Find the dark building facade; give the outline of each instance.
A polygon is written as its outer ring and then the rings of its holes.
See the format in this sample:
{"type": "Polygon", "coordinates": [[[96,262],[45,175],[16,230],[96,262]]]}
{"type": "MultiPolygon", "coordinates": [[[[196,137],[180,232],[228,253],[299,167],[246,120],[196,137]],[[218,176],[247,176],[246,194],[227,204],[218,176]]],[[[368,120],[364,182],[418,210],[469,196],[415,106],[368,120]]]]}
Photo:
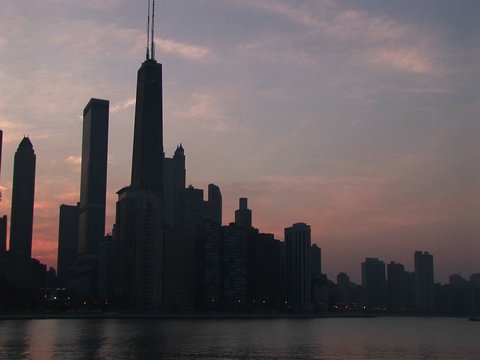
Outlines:
{"type": "Polygon", "coordinates": [[[223,265],[222,263],[223,273],[222,285],[223,291],[223,309],[228,312],[235,311],[241,311],[247,308],[248,290],[247,286],[248,266],[248,230],[242,227],[238,227],[234,222],[228,226],[224,226],[222,234],[223,238],[223,265]]]}
{"type": "Polygon", "coordinates": [[[412,310],[412,305],[410,301],[413,290],[411,283],[411,274],[406,271],[403,265],[395,262],[390,262],[387,266],[387,307],[390,312],[406,312],[412,310]]]}
{"type": "Polygon", "coordinates": [[[235,222],[236,226],[243,228],[247,228],[247,229],[252,227],[252,212],[248,207],[248,199],[246,198],[240,198],[239,201],[239,207],[240,208],[235,211],[235,222]]]}
{"type": "Polygon", "coordinates": [[[164,158],[164,184],[163,182],[164,190],[164,202],[165,214],[164,221],[166,225],[172,228],[179,228],[179,216],[183,213],[181,206],[182,201],[181,198],[186,186],[185,152],[183,146],[180,144],[176,149],[172,158],[164,158]]]}
{"type": "Polygon", "coordinates": [[[31,258],[34,203],[35,181],[36,157],[32,143],[28,137],[24,137],[20,143],[15,155],[14,162],[13,180],[12,201],[10,233],[10,252],[16,256],[24,258],[31,258]]]}
{"type": "Polygon", "coordinates": [[[203,311],[221,311],[223,298],[222,293],[223,286],[222,285],[223,246],[222,227],[214,221],[208,219],[198,227],[197,236],[197,248],[196,271],[196,309],[203,311]]]}
{"type": "Polygon", "coordinates": [[[5,215],[1,217],[0,218],[0,255],[5,254],[6,252],[7,232],[7,216],[5,215]]]}
{"type": "Polygon", "coordinates": [[[248,240],[247,265],[248,297],[249,309],[256,311],[265,311],[268,309],[279,309],[283,304],[285,297],[282,286],[284,280],[282,271],[281,254],[281,246],[280,241],[275,239],[273,234],[259,233],[257,229],[253,229],[247,233],[248,240]]]}
{"type": "Polygon", "coordinates": [[[433,256],[427,252],[416,251],[414,255],[415,277],[415,308],[418,313],[431,313],[434,309],[434,273],[433,256]]]}
{"type": "Polygon", "coordinates": [[[131,185],[119,191],[116,212],[116,222],[113,234],[117,249],[117,270],[114,292],[119,300],[128,307],[140,310],[157,311],[162,310],[163,296],[165,225],[164,196],[164,171],[162,93],[162,66],[153,58],[154,50],[152,40],[151,59],[147,53],[147,58],[142,64],[137,74],[137,83],[131,185]]]}
{"type": "Polygon", "coordinates": [[[364,304],[367,311],[383,311],[386,307],[386,301],[387,291],[385,269],[385,263],[377,258],[366,258],[361,267],[362,273],[362,285],[364,293],[364,304]]]}
{"type": "Polygon", "coordinates": [[[311,272],[311,278],[314,279],[321,277],[322,271],[321,252],[321,248],[316,245],[317,244],[312,244],[310,250],[310,260],[311,266],[310,264],[311,272]]]}
{"type": "Polygon", "coordinates": [[[105,229],[106,188],[107,174],[108,136],[109,108],[109,103],[107,100],[91,99],[83,111],[82,163],[81,170],[81,179],[79,213],[79,230],[78,253],[97,254],[98,243],[103,240],[105,229]]]}
{"type": "Polygon", "coordinates": [[[146,191],[137,191],[131,188],[124,188],[118,192],[118,200],[116,210],[116,222],[114,236],[118,251],[115,293],[120,303],[130,309],[149,311],[160,311],[162,304],[163,268],[163,232],[162,211],[163,205],[160,198],[156,194],[146,191]]]}
{"type": "Polygon", "coordinates": [[[163,160],[164,156],[163,143],[163,117],[162,84],[162,65],[158,63],[152,58],[145,61],[138,71],[137,80],[133,154],[132,161],[131,187],[145,191],[150,191],[157,196],[162,197],[163,191],[163,160]]]}
{"type": "Polygon", "coordinates": [[[311,233],[310,226],[304,223],[297,223],[285,229],[286,261],[286,266],[287,288],[288,292],[287,296],[288,302],[292,307],[299,310],[303,310],[311,304],[311,274],[310,261],[311,233]]]}
{"type": "Polygon", "coordinates": [[[353,309],[352,293],[352,289],[354,286],[349,277],[346,273],[342,272],[337,275],[337,304],[341,310],[353,309]]]}
{"type": "Polygon", "coordinates": [[[208,216],[211,221],[219,225],[222,225],[222,197],[220,189],[217,185],[213,184],[208,184],[208,216]]]}
{"type": "Polygon", "coordinates": [[[57,268],[58,285],[62,286],[66,286],[69,272],[75,263],[78,250],[79,206],[77,205],[60,205],[59,222],[58,247],[57,268]]]}
{"type": "Polygon", "coordinates": [[[0,130],[0,179],[1,177],[1,169],[2,159],[3,143],[3,130],[0,130]]]}
{"type": "MultiPolygon", "coordinates": [[[[5,254],[6,252],[7,246],[6,248],[7,242],[7,216],[5,215],[0,217],[0,255],[5,254]]],[[[0,130],[0,176],[1,174],[2,150],[3,148],[3,132],[4,131],[0,130]]],[[[2,197],[1,189],[0,192],[0,202],[2,197]]]]}
{"type": "Polygon", "coordinates": [[[193,309],[196,297],[195,282],[197,278],[196,272],[198,267],[197,262],[198,247],[197,236],[197,231],[199,227],[207,218],[207,204],[204,200],[204,193],[203,189],[194,188],[194,187],[190,185],[184,191],[183,196],[184,204],[183,202],[184,215],[182,216],[183,230],[183,237],[185,249],[184,254],[185,258],[185,284],[187,297],[186,299],[188,308],[193,309]]]}
{"type": "Polygon", "coordinates": [[[185,154],[183,146],[180,144],[176,149],[172,158],[164,158],[164,227],[164,266],[163,297],[162,301],[164,310],[172,312],[184,310],[188,307],[186,301],[187,293],[185,283],[185,248],[183,232],[183,218],[185,210],[184,192],[186,183],[185,154]]]}

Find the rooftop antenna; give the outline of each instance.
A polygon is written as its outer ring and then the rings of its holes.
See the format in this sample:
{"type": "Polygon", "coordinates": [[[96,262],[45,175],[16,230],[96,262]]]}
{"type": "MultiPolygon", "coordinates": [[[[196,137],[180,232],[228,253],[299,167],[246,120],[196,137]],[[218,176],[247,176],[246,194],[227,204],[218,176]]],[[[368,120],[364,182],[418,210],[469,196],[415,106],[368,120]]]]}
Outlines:
{"type": "Polygon", "coordinates": [[[155,60],[155,54],[154,35],[154,29],[155,11],[155,0],[153,0],[152,9],[152,17],[151,36],[151,59],[154,60],[155,60]]]}
{"type": "Polygon", "coordinates": [[[149,39],[150,33],[150,0],[148,0],[148,6],[147,23],[147,38],[146,55],[146,60],[149,60],[150,56],[149,52],[149,48],[150,38],[149,39]]]}

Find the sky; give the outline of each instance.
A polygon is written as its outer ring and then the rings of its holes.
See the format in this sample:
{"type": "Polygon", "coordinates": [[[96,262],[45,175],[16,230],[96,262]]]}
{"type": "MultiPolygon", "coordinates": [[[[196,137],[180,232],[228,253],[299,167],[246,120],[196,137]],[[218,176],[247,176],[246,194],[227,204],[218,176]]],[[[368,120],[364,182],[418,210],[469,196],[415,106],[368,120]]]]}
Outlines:
{"type": "MultiPolygon", "coordinates": [[[[164,98],[164,145],[167,156],[172,156],[177,145],[183,143],[187,161],[187,183],[205,189],[210,182],[219,185],[222,191],[224,224],[231,222],[240,197],[248,197],[254,226],[283,240],[284,228],[301,221],[311,225],[312,241],[322,248],[323,271],[333,280],[343,270],[355,281],[360,282],[360,263],[368,256],[401,263],[413,272],[413,253],[420,249],[434,254],[435,280],[446,282],[450,274],[459,273],[466,277],[480,270],[480,6],[479,0],[448,1],[444,0],[157,0],[155,32],[156,59],[163,64],[164,98]]],[[[1,1],[0,21],[0,127],[4,133],[1,181],[3,192],[0,213],[10,215],[13,156],[24,134],[30,136],[37,158],[33,256],[56,268],[59,205],[76,203],[79,198],[82,110],[92,97],[110,100],[110,111],[106,233],[111,231],[115,214],[116,191],[130,183],[136,73],[145,56],[147,1],[113,0],[55,0],[1,1]]]]}

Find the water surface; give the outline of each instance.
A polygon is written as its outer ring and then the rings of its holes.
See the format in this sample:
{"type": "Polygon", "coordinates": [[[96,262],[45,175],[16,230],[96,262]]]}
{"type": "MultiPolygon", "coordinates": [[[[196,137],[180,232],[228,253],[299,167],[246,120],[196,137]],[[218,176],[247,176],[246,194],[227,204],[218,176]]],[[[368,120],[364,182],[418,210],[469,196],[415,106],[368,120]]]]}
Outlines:
{"type": "Polygon", "coordinates": [[[331,360],[434,359],[450,360],[461,359],[480,359],[480,322],[469,322],[465,319],[445,318],[360,318],[356,319],[310,319],[224,320],[62,320],[0,320],[0,359],[65,360],[149,360],[190,359],[219,360],[235,359],[250,360],[280,359],[293,360],[331,360]]]}

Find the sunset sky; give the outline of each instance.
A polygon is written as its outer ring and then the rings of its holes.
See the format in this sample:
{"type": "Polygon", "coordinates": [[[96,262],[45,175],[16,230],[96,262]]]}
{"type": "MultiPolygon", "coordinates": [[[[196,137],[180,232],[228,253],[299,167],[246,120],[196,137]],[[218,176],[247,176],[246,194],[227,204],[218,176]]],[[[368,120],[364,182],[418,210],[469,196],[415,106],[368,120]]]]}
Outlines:
{"type": "MultiPolygon", "coordinates": [[[[283,229],[295,222],[306,222],[312,226],[312,240],[322,248],[323,270],[334,280],[337,273],[345,270],[355,282],[360,280],[360,264],[366,256],[400,262],[413,272],[413,251],[426,250],[434,254],[435,280],[445,282],[452,272],[467,276],[480,270],[480,6],[479,0],[362,0],[157,0],[156,25],[156,52],[164,70],[164,140],[166,155],[171,157],[178,143],[184,144],[187,161],[187,183],[205,189],[210,181],[220,186],[224,202],[224,224],[231,222],[240,196],[248,197],[255,227],[283,239],[283,229]]],[[[13,155],[24,134],[31,138],[37,157],[36,197],[34,225],[33,256],[56,268],[59,205],[77,203],[79,196],[82,110],[92,96],[110,100],[109,154],[106,232],[110,232],[114,220],[116,191],[130,183],[136,73],[145,56],[147,1],[115,0],[33,0],[29,1],[2,1],[0,15],[0,127],[4,133],[1,181],[3,192],[0,213],[10,215],[13,155]]]]}

